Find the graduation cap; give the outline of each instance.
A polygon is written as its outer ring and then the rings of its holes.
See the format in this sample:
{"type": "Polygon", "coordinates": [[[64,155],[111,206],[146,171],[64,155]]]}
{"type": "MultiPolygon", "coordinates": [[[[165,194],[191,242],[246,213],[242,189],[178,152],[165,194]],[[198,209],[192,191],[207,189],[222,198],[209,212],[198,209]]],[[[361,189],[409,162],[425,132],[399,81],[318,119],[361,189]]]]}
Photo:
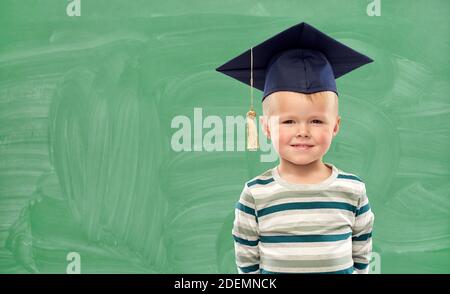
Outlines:
{"type": "MultiPolygon", "coordinates": [[[[357,68],[373,61],[372,59],[339,42],[306,23],[302,22],[280,33],[243,53],[220,66],[216,70],[251,86],[251,109],[247,114],[247,118],[256,117],[253,107],[253,88],[263,91],[262,101],[269,95],[278,91],[290,91],[308,94],[323,91],[332,91],[338,94],[335,81],[336,79],[357,68]]],[[[257,150],[257,138],[256,145],[247,143],[247,149],[252,150],[257,150]]],[[[252,131],[247,125],[247,132],[252,131]]]]}

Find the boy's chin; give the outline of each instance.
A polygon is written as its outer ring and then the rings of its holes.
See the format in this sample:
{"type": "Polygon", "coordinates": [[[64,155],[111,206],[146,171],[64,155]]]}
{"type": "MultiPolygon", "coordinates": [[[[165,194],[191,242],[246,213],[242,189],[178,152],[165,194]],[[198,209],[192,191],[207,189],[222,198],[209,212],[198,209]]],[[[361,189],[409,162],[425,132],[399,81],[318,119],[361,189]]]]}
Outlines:
{"type": "Polygon", "coordinates": [[[287,161],[292,164],[299,165],[308,165],[318,160],[319,159],[313,158],[295,158],[285,157],[284,160],[287,161]]]}

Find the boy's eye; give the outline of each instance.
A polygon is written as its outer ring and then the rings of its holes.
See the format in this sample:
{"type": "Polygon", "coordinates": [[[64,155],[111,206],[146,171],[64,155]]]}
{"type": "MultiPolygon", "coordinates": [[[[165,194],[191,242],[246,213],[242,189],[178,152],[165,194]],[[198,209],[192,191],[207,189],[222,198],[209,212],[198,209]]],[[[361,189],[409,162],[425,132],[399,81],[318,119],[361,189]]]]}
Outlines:
{"type": "MultiPolygon", "coordinates": [[[[296,122],[293,120],[286,120],[282,122],[284,123],[282,124],[292,124],[296,122]]],[[[320,124],[323,122],[320,120],[316,119],[311,122],[314,123],[320,124]]]]}

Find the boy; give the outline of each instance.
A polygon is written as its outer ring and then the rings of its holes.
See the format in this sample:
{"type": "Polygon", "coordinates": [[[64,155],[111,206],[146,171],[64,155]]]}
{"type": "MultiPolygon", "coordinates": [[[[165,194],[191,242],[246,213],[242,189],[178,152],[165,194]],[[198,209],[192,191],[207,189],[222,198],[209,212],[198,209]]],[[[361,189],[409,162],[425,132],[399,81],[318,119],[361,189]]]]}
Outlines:
{"type": "Polygon", "coordinates": [[[246,183],[236,206],[234,223],[232,232],[235,243],[236,262],[239,273],[367,273],[372,249],[371,235],[374,217],[369,204],[364,183],[355,175],[344,172],[333,165],[322,161],[339,129],[338,98],[335,79],[373,60],[340,43],[305,23],[301,23],[251,49],[251,69],[245,61],[249,56],[248,51],[218,68],[222,72],[263,91],[263,129],[279,156],[279,165],[254,178],[246,183]]]}

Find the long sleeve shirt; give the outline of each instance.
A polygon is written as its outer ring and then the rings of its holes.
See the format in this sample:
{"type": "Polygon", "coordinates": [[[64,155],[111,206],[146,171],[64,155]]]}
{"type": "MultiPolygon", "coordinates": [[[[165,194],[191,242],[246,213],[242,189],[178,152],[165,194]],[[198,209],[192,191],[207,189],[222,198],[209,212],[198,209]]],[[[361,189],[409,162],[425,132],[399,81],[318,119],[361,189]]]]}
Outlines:
{"type": "Polygon", "coordinates": [[[296,184],[288,182],[280,177],[276,167],[269,170],[247,182],[236,205],[232,234],[234,239],[236,264],[239,273],[368,273],[372,247],[372,230],[374,219],[363,181],[355,175],[341,171],[331,164],[326,164],[332,168],[332,175],[318,184],[296,184]]]}

